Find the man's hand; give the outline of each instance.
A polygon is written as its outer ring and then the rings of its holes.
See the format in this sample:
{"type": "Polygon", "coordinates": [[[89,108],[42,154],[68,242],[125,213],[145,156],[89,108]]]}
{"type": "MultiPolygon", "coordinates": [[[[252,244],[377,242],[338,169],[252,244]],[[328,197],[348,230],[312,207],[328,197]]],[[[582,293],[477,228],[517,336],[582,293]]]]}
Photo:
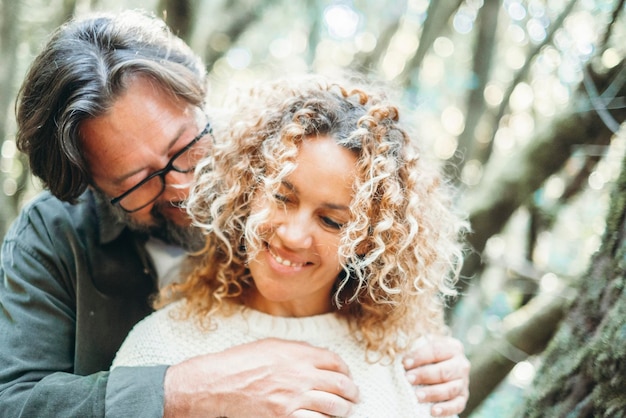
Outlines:
{"type": "Polygon", "coordinates": [[[280,417],[313,418],[349,415],[358,398],[358,389],[351,379],[347,366],[335,353],[303,343],[283,341],[276,339],[266,339],[235,347],[222,352],[196,357],[168,368],[164,381],[165,395],[164,417],[226,416],[231,417],[280,417]]]}
{"type": "Polygon", "coordinates": [[[416,392],[419,402],[434,402],[431,411],[432,416],[444,416],[458,414],[464,410],[469,396],[469,381],[470,363],[464,353],[464,348],[460,341],[451,337],[439,336],[430,336],[428,342],[404,357],[404,365],[407,372],[407,377],[412,384],[421,386],[416,392]]]}

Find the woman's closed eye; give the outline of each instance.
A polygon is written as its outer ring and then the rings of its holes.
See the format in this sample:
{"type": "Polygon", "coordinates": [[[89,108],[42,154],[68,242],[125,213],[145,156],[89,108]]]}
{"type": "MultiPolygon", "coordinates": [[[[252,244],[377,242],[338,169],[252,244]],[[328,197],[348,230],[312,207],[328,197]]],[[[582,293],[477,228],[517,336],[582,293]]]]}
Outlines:
{"type": "Polygon", "coordinates": [[[325,216],[321,216],[320,218],[323,224],[328,227],[332,229],[339,230],[343,228],[344,224],[345,223],[339,222],[338,222],[329,217],[325,216]]]}
{"type": "Polygon", "coordinates": [[[277,193],[276,192],[273,196],[276,201],[281,203],[284,204],[289,203],[290,201],[289,197],[285,195],[277,193]]]}

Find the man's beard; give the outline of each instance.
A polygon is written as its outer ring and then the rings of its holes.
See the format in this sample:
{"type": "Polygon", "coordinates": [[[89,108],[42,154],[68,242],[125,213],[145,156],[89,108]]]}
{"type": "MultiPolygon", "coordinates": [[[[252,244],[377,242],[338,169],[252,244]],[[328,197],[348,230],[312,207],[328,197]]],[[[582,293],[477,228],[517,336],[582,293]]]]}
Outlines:
{"type": "MultiPolygon", "coordinates": [[[[165,217],[161,209],[164,203],[155,202],[150,213],[152,217],[152,224],[148,225],[135,221],[130,215],[117,205],[109,205],[111,212],[117,220],[125,225],[133,231],[146,234],[159,239],[169,244],[177,245],[190,252],[197,251],[203,248],[205,241],[203,234],[200,229],[190,226],[181,226],[170,220],[165,217]]],[[[108,203],[111,200],[100,190],[93,188],[101,200],[108,203]]]]}

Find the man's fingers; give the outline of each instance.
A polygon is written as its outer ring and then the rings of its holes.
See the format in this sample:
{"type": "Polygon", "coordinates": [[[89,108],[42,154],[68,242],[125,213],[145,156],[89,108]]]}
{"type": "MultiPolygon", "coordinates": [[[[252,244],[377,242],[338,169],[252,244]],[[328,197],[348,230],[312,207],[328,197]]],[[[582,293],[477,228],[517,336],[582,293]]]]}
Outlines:
{"type": "MultiPolygon", "coordinates": [[[[306,350],[312,365],[317,369],[309,377],[315,382],[313,387],[314,391],[336,395],[352,403],[358,402],[359,392],[358,387],[351,378],[349,369],[345,362],[337,354],[306,344],[306,350]]],[[[319,399],[320,395],[314,398],[319,399]]],[[[334,400],[331,396],[330,401],[334,400]]]]}
{"type": "Polygon", "coordinates": [[[427,365],[407,371],[407,378],[412,385],[434,385],[460,379],[467,384],[469,374],[470,364],[468,360],[464,358],[460,359],[455,358],[431,365],[427,365]]]}
{"type": "Polygon", "coordinates": [[[335,353],[321,348],[312,346],[306,343],[296,343],[304,346],[300,348],[297,354],[300,359],[307,355],[311,363],[318,369],[337,372],[350,377],[350,372],[348,367],[341,357],[335,353]]]}
{"type": "Polygon", "coordinates": [[[318,412],[307,410],[298,410],[291,414],[289,418],[326,418],[330,415],[322,414],[318,412]]]}
{"type": "Polygon", "coordinates": [[[460,414],[465,408],[469,395],[466,385],[462,379],[458,379],[449,382],[436,385],[421,387],[416,390],[416,394],[420,402],[425,403],[433,403],[430,413],[434,416],[444,416],[460,414]]]}
{"type": "Polygon", "coordinates": [[[429,338],[428,343],[422,346],[406,355],[403,362],[406,370],[430,364],[437,363],[456,357],[460,355],[464,356],[464,347],[460,341],[451,337],[443,336],[434,336],[429,338]]]}
{"type": "Polygon", "coordinates": [[[358,389],[350,377],[348,367],[337,354],[307,344],[273,339],[266,339],[234,347],[222,352],[199,356],[170,367],[165,378],[165,412],[171,416],[180,416],[177,411],[189,411],[189,416],[246,416],[316,418],[348,415],[358,398],[358,389]]]}
{"type": "Polygon", "coordinates": [[[357,385],[347,376],[345,374],[323,370],[318,371],[316,391],[337,395],[342,398],[352,403],[358,402],[359,392],[357,385]]]}
{"type": "Polygon", "coordinates": [[[253,347],[254,350],[265,353],[264,357],[270,361],[276,357],[287,360],[295,360],[301,363],[309,364],[318,369],[332,371],[344,374],[350,377],[350,372],[346,364],[339,355],[326,349],[314,346],[306,342],[281,340],[274,338],[267,338],[265,339],[245,344],[239,347],[253,347]]]}
{"type": "Polygon", "coordinates": [[[457,415],[461,413],[465,408],[467,402],[467,398],[463,397],[458,397],[448,401],[434,404],[431,408],[431,416],[444,416],[457,415]]]}
{"type": "Polygon", "coordinates": [[[324,391],[315,391],[308,392],[307,396],[307,400],[303,405],[303,409],[295,411],[293,415],[299,418],[334,416],[342,417],[349,416],[352,412],[354,405],[354,403],[340,396],[324,391]]]}
{"type": "Polygon", "coordinates": [[[449,343],[444,340],[439,339],[437,342],[427,345],[415,352],[410,353],[405,359],[405,368],[408,359],[412,359],[413,366],[407,369],[407,376],[410,382],[415,385],[427,385],[443,383],[461,378],[467,386],[471,365],[464,353],[462,344],[457,340],[451,338],[449,343]]]}
{"type": "Polygon", "coordinates": [[[467,389],[462,379],[455,380],[440,384],[428,386],[420,387],[415,390],[419,401],[425,403],[438,403],[454,399],[458,397],[467,398],[467,389]]]}
{"type": "Polygon", "coordinates": [[[416,385],[416,394],[419,401],[425,403],[433,403],[431,410],[432,416],[441,416],[459,414],[463,411],[469,397],[469,379],[470,363],[464,353],[464,348],[460,341],[451,337],[435,336],[428,339],[427,343],[405,356],[404,365],[407,372],[407,378],[411,384],[416,385]]]}

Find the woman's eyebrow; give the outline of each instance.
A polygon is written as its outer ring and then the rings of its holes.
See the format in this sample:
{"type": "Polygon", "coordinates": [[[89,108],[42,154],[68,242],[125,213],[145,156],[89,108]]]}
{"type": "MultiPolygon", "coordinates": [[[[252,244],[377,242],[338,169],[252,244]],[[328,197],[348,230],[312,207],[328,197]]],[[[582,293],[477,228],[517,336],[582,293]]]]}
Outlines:
{"type": "Polygon", "coordinates": [[[347,211],[349,211],[349,206],[338,204],[327,202],[322,205],[326,208],[334,210],[347,211]]]}
{"type": "MultiPolygon", "coordinates": [[[[324,202],[323,201],[322,206],[327,209],[343,211],[348,211],[350,210],[349,206],[330,202],[324,202]]],[[[298,194],[298,190],[297,187],[288,181],[284,180],[280,183],[290,191],[290,192],[298,194]]]]}

